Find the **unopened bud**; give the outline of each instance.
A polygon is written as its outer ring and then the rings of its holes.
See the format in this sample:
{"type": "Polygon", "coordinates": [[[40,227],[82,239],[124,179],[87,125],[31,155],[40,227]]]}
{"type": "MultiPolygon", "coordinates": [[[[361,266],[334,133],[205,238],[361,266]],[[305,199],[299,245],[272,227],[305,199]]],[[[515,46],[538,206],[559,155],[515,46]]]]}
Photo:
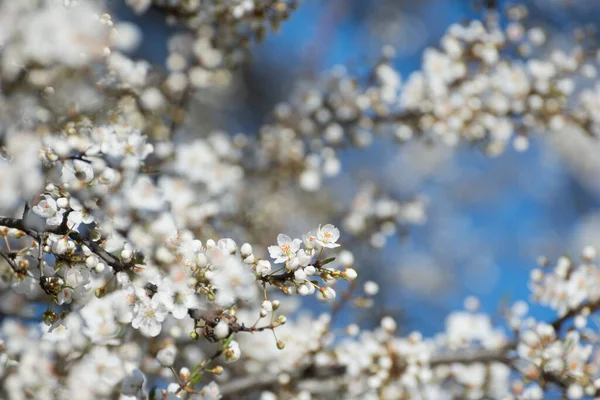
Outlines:
{"type": "Polygon", "coordinates": [[[186,381],[189,379],[190,375],[190,371],[188,368],[184,367],[180,369],[179,374],[181,380],[185,382],[186,381]]]}
{"type": "Polygon", "coordinates": [[[245,258],[252,254],[253,250],[251,245],[248,243],[244,243],[241,247],[240,249],[241,255],[245,258]]]}
{"type": "Polygon", "coordinates": [[[346,268],[342,273],[342,277],[346,280],[351,281],[357,278],[357,272],[352,268],[346,268]]]}
{"type": "Polygon", "coordinates": [[[10,229],[9,232],[10,235],[17,239],[22,237],[26,235],[25,234],[23,231],[16,229],[10,229]]]}
{"type": "Polygon", "coordinates": [[[281,340],[277,340],[276,344],[278,349],[281,350],[283,350],[285,347],[285,343],[281,340]]]}
{"type": "Polygon", "coordinates": [[[121,259],[126,262],[131,260],[132,256],[133,255],[131,250],[125,249],[121,252],[121,259]]]}

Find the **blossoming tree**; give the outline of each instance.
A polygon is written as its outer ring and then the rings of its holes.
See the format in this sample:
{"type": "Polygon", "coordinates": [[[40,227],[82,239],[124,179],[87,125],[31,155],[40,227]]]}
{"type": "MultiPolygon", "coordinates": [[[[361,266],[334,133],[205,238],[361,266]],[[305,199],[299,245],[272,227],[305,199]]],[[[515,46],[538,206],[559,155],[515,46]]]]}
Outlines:
{"type": "Polygon", "coordinates": [[[600,275],[594,248],[586,247],[578,259],[541,260],[530,279],[531,300],[554,309],[555,318],[542,321],[529,316],[527,303],[520,300],[505,309],[502,322],[478,311],[474,298],[447,318],[445,331],[433,337],[398,333],[397,321],[386,315],[372,329],[337,318],[343,308],[375,308],[378,283],[361,278],[360,273],[372,265],[356,263],[352,246],[368,237],[379,248],[386,234],[425,220],[425,200],[400,201],[370,186],[359,192],[352,208],[341,213],[332,199],[319,200],[324,178],[338,175],[344,150],[369,146],[374,132],[401,142],[422,141],[445,147],[476,143],[474,150],[497,156],[510,146],[524,152],[534,132],[596,136],[599,132],[600,86],[593,86],[597,73],[594,44],[581,34],[571,53],[541,50],[547,34],[539,28],[528,29],[524,7],[515,6],[506,13],[490,8],[482,20],[451,25],[437,47],[425,50],[422,69],[403,81],[393,66],[394,50],[387,46],[365,79],[338,67],[275,108],[272,119],[255,133],[196,132],[189,123],[196,95],[222,91],[235,82],[236,70],[248,57],[253,44],[285,21],[299,5],[296,0],[253,0],[193,1],[125,0],[136,14],[158,10],[177,30],[169,40],[166,68],[127,56],[140,37],[135,24],[115,21],[102,0],[9,0],[0,3],[0,142],[3,151],[0,160],[0,397],[8,399],[464,399],[542,399],[561,394],[570,399],[600,396],[599,335],[587,322],[600,308],[600,275]],[[291,214],[323,218],[310,232],[270,233],[271,220],[287,220],[291,214]],[[310,296],[323,301],[328,311],[316,316],[301,312],[310,296]],[[585,80],[584,90],[576,87],[575,81],[585,80]],[[302,197],[303,209],[293,200],[302,197]]]}

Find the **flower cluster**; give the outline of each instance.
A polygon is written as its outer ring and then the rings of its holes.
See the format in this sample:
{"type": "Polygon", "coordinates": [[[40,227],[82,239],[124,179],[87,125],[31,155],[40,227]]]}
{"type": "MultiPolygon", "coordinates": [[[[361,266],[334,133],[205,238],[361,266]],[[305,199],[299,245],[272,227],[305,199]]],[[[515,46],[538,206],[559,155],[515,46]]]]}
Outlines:
{"type": "Polygon", "coordinates": [[[403,79],[393,65],[394,48],[384,47],[381,59],[372,68],[367,79],[352,74],[343,67],[336,67],[319,82],[301,85],[290,101],[277,105],[273,112],[275,122],[261,127],[261,162],[292,170],[304,189],[314,191],[321,186],[323,177],[335,176],[341,168],[336,150],[351,147],[362,148],[372,144],[376,132],[403,142],[416,138],[454,147],[461,142],[479,143],[489,155],[499,155],[511,144],[518,152],[529,148],[530,133],[538,131],[562,132],[569,127],[595,136],[599,128],[597,112],[598,90],[594,82],[597,75],[597,61],[584,40],[578,37],[571,40],[582,44],[574,45],[571,51],[554,50],[548,55],[544,46],[548,35],[539,27],[528,28],[523,20],[525,13],[510,10],[507,27],[478,21],[452,25],[441,39],[439,47],[429,48],[424,52],[422,68],[403,79]],[[522,59],[514,60],[514,53],[520,54],[522,59]]]}
{"type": "Polygon", "coordinates": [[[531,289],[537,301],[554,309],[562,316],[576,311],[582,318],[586,317],[584,309],[600,301],[600,292],[598,288],[598,282],[600,282],[600,270],[595,263],[596,251],[593,247],[587,247],[583,253],[582,262],[578,264],[565,256],[558,259],[554,268],[549,269],[549,262],[544,258],[540,259],[541,267],[531,271],[531,289]]]}
{"type": "MultiPolygon", "coordinates": [[[[127,4],[138,14],[142,14],[152,7],[166,14],[168,23],[176,24],[181,28],[180,32],[172,36],[169,42],[167,64],[169,74],[164,81],[167,91],[167,95],[176,97],[184,95],[191,90],[227,86],[231,80],[230,70],[239,65],[247,58],[249,44],[253,41],[262,41],[269,28],[277,30],[280,24],[287,19],[296,7],[296,0],[280,0],[276,1],[258,0],[230,0],[217,2],[203,1],[190,2],[184,1],[128,0],[127,4]]],[[[162,97],[159,92],[146,91],[145,98],[162,97]]]]}
{"type": "Polygon", "coordinates": [[[374,185],[364,185],[353,199],[352,206],[344,219],[344,228],[354,235],[361,235],[370,234],[370,243],[375,247],[382,247],[386,243],[386,238],[411,225],[423,225],[426,220],[426,206],[427,202],[425,198],[419,198],[409,201],[401,202],[386,195],[377,190],[374,185]]]}

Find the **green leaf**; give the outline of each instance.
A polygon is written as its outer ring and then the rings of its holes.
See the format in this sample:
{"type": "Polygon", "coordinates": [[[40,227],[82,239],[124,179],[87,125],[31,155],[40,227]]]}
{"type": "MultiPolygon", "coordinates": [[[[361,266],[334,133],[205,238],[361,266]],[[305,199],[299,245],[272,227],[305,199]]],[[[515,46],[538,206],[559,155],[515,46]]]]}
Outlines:
{"type": "Polygon", "coordinates": [[[330,263],[336,259],[335,257],[330,257],[332,258],[325,259],[321,264],[321,265],[325,265],[329,263],[330,263]]]}

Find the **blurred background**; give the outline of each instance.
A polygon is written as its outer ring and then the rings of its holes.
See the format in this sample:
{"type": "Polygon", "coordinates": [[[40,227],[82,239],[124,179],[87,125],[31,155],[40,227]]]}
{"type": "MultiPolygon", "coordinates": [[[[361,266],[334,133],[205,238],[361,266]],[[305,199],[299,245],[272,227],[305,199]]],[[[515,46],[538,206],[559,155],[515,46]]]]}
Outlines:
{"type": "MultiPolygon", "coordinates": [[[[385,238],[377,237],[352,242],[361,281],[372,279],[380,284],[376,313],[365,313],[366,324],[373,323],[384,314],[399,317],[404,331],[418,329],[428,335],[443,329],[445,314],[461,306],[467,296],[478,296],[483,311],[495,314],[506,303],[528,298],[527,280],[538,255],[547,255],[551,260],[566,253],[577,257],[585,244],[600,246],[600,144],[587,137],[552,137],[535,134],[528,151],[520,153],[510,149],[498,158],[490,158],[477,148],[460,147],[453,149],[413,142],[394,146],[376,140],[370,148],[341,152],[342,174],[324,182],[323,188],[346,207],[365,182],[373,183],[399,199],[426,198],[426,222],[385,238]]],[[[301,82],[317,78],[322,72],[340,64],[358,75],[376,62],[384,45],[393,45],[397,51],[395,65],[404,77],[420,68],[422,51],[429,46],[436,46],[449,24],[482,16],[482,4],[468,0],[304,0],[277,34],[268,35],[263,43],[254,46],[252,58],[242,70],[233,89],[226,93],[206,91],[200,93],[192,104],[195,121],[191,125],[200,135],[214,129],[251,134],[272,119],[272,110],[278,102],[286,100],[301,82]]],[[[571,34],[576,27],[597,25],[600,20],[600,5],[597,0],[533,0],[525,2],[530,10],[529,25],[542,27],[551,33],[554,47],[567,46],[561,37],[571,34]]],[[[136,55],[158,63],[164,62],[167,52],[166,31],[171,29],[164,22],[164,16],[151,10],[141,20],[144,40],[136,55]]],[[[275,229],[299,236],[313,221],[274,221],[275,229]]],[[[120,19],[134,19],[131,10],[115,2],[115,11],[120,19]]],[[[533,315],[548,319],[552,314],[548,309],[532,308],[533,315]]],[[[499,8],[509,3],[498,1],[499,8]]]]}

